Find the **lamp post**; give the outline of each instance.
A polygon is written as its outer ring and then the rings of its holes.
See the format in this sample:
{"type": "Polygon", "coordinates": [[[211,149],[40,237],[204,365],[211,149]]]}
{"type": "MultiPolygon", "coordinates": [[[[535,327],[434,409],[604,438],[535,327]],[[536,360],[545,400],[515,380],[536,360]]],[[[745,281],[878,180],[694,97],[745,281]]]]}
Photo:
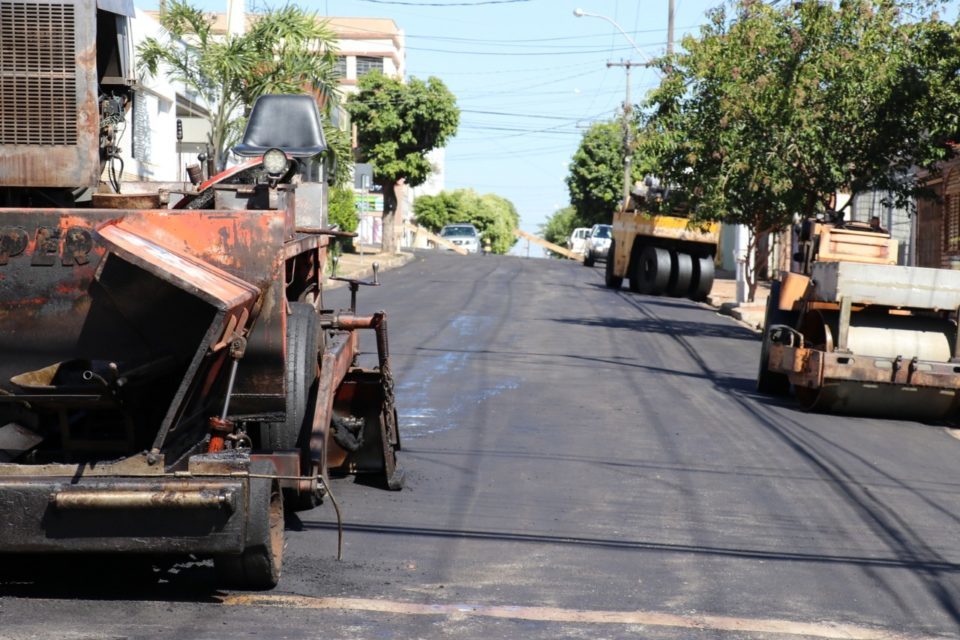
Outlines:
{"type": "Polygon", "coordinates": [[[635,50],[648,61],[640,64],[628,60],[617,63],[608,62],[606,67],[619,66],[624,67],[626,72],[626,91],[623,115],[624,145],[625,150],[624,163],[624,180],[623,189],[624,207],[626,207],[630,196],[632,160],[631,151],[631,134],[630,119],[632,112],[631,89],[631,82],[630,71],[632,66],[651,66],[655,62],[647,53],[643,51],[624,29],[612,18],[599,14],[584,11],[583,9],[578,8],[573,11],[574,17],[594,17],[607,21],[619,30],[635,50]]]}
{"type": "MultiPolygon", "coordinates": [[[[607,16],[585,11],[580,8],[576,8],[573,12],[574,16],[579,17],[595,17],[606,21],[613,25],[624,36],[634,49],[644,57],[649,64],[655,62],[646,52],[642,50],[624,29],[614,20],[607,16]]],[[[670,1],[672,6],[673,0],[670,1]]]]}

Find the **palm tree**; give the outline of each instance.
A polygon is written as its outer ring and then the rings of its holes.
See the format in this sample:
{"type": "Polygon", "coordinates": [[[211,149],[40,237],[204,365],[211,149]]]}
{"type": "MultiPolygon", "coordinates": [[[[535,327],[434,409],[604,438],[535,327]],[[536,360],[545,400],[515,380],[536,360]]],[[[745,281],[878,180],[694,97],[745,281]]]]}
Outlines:
{"type": "MultiPolygon", "coordinates": [[[[213,17],[191,6],[184,0],[172,0],[161,15],[160,22],[169,35],[165,39],[147,38],[137,47],[139,72],[155,75],[162,70],[194,92],[209,110],[209,140],[218,169],[224,168],[227,150],[240,139],[249,109],[257,98],[263,94],[312,92],[327,115],[337,108],[339,100],[335,70],[335,38],[331,30],[313,14],[291,5],[256,16],[246,33],[221,35],[213,33],[213,17]]],[[[349,162],[349,139],[344,149],[344,135],[327,124],[328,136],[339,161],[341,179],[349,162]]]]}

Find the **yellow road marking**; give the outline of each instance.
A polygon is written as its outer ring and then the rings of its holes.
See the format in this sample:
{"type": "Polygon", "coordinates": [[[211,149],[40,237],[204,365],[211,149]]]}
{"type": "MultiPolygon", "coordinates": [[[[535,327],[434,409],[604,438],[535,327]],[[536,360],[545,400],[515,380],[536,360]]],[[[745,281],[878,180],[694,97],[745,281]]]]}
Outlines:
{"type": "Polygon", "coordinates": [[[466,616],[561,623],[639,625],[702,630],[776,634],[832,639],[859,640],[916,640],[919,636],[907,636],[880,629],[827,622],[809,623],[772,619],[756,619],[719,616],[692,616],[644,611],[609,611],[527,606],[492,606],[469,604],[422,604],[398,601],[356,598],[296,596],[292,595],[243,595],[221,596],[220,603],[228,606],[269,607],[348,611],[360,611],[407,615],[466,616]]]}

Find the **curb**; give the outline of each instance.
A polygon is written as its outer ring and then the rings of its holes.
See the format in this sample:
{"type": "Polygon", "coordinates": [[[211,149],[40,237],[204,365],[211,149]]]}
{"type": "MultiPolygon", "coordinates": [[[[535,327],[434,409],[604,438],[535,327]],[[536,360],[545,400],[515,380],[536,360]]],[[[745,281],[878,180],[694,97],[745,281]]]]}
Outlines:
{"type": "Polygon", "coordinates": [[[723,302],[717,308],[712,299],[709,303],[716,308],[718,313],[722,315],[726,315],[733,318],[739,322],[744,326],[758,333],[762,332],[762,326],[765,312],[763,307],[748,306],[744,308],[736,302],[723,302]]]}

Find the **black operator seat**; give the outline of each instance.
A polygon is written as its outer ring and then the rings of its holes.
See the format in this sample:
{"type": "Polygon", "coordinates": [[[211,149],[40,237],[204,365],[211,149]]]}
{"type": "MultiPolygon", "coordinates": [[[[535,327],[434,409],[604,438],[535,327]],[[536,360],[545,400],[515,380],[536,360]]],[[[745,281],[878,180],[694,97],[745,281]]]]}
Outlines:
{"type": "Polygon", "coordinates": [[[282,150],[289,156],[302,158],[317,155],[327,149],[322,127],[320,114],[314,97],[309,95],[263,95],[256,100],[249,118],[244,134],[242,142],[234,147],[233,152],[239,156],[260,156],[273,147],[282,150]]]}

